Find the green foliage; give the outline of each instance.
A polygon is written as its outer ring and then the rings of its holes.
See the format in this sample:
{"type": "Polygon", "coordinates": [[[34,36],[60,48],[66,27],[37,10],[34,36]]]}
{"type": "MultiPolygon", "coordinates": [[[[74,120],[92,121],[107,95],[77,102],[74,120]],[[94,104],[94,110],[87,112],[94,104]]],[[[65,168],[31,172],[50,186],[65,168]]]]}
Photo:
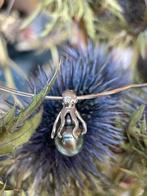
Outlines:
{"type": "Polygon", "coordinates": [[[18,115],[16,115],[16,110],[15,106],[8,111],[6,115],[4,115],[4,117],[0,119],[0,155],[1,155],[14,152],[20,145],[22,145],[27,142],[32,135],[34,133],[40,122],[42,113],[42,110],[38,110],[44,98],[49,91],[56,77],[57,71],[57,69],[54,75],[50,81],[43,89],[38,95],[34,96],[32,101],[28,107],[20,110],[18,115]],[[37,111],[35,115],[34,112],[37,111]]]}
{"type": "Polygon", "coordinates": [[[126,188],[125,188],[131,195],[135,196],[142,195],[146,195],[147,193],[147,187],[146,183],[147,177],[147,169],[146,171],[147,165],[147,134],[146,117],[144,111],[145,107],[146,106],[142,105],[133,113],[128,125],[127,132],[127,134],[128,142],[123,145],[123,149],[126,150],[121,158],[119,169],[121,170],[117,173],[117,177],[119,175],[120,178],[118,178],[126,183],[126,188]]]}
{"type": "MultiPolygon", "coordinates": [[[[3,129],[5,129],[5,131],[1,131],[3,132],[0,134],[0,155],[14,152],[20,145],[22,145],[27,142],[35,131],[39,124],[41,119],[41,112],[38,112],[38,113],[29,119],[25,121],[23,126],[17,130],[12,132],[7,129],[7,125],[3,125],[3,129]]],[[[14,122],[13,124],[13,126],[16,126],[14,122]]],[[[16,121],[17,125],[18,127],[19,125],[16,121]]],[[[9,122],[8,125],[9,127],[9,122]]]]}

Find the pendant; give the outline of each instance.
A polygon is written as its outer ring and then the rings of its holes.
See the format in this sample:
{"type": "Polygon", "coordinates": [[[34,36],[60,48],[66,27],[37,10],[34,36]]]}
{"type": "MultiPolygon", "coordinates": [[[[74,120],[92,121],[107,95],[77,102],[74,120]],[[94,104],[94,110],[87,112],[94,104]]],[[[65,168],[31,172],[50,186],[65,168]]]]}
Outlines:
{"type": "Polygon", "coordinates": [[[64,155],[69,156],[73,156],[77,154],[82,150],[83,144],[83,136],[81,134],[82,129],[81,131],[80,127],[77,131],[78,138],[75,138],[73,135],[72,130],[73,132],[73,127],[74,127],[72,123],[71,119],[69,115],[67,115],[65,125],[63,129],[62,138],[61,138],[57,136],[55,138],[55,144],[59,152],[64,155]]]}
{"type": "Polygon", "coordinates": [[[58,151],[67,156],[73,156],[80,152],[82,148],[83,144],[83,135],[86,134],[87,130],[87,126],[85,122],[76,108],[77,98],[76,94],[71,90],[67,90],[62,94],[63,100],[63,107],[56,118],[55,122],[54,123],[51,135],[52,140],[54,137],[55,139],[55,144],[58,150],[58,151]]]}

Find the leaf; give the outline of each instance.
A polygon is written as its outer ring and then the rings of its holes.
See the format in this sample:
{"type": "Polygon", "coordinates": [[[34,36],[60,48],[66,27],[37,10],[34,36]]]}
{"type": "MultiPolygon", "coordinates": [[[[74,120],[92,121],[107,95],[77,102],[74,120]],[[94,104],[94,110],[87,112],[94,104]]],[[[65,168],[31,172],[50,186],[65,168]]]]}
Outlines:
{"type": "Polygon", "coordinates": [[[131,176],[135,177],[139,177],[138,176],[136,173],[136,172],[126,169],[122,168],[120,168],[120,170],[131,176]]]}
{"type": "Polygon", "coordinates": [[[1,196],[1,193],[7,190],[13,190],[13,188],[7,185],[5,184],[7,183],[3,183],[1,180],[0,183],[0,191],[1,189],[0,194],[1,196]]]}
{"type": "Polygon", "coordinates": [[[147,31],[143,31],[145,32],[141,32],[138,37],[137,39],[137,43],[138,45],[139,51],[141,55],[144,59],[147,57],[147,31]]]}
{"type": "Polygon", "coordinates": [[[45,8],[46,7],[51,3],[52,3],[52,0],[50,1],[42,1],[42,2],[38,4],[37,8],[32,12],[32,14],[27,17],[23,22],[20,28],[22,31],[24,29],[32,23],[36,18],[45,8]]]}
{"type": "Polygon", "coordinates": [[[127,133],[130,145],[130,148],[128,150],[130,149],[137,153],[140,156],[145,159],[147,159],[147,154],[146,156],[147,148],[147,134],[146,119],[144,111],[145,107],[146,106],[142,105],[138,108],[138,110],[134,112],[131,118],[131,120],[129,124],[128,131],[127,133]]]}
{"type": "Polygon", "coordinates": [[[7,66],[8,59],[8,55],[6,47],[6,43],[4,39],[1,37],[0,38],[0,49],[1,53],[0,58],[0,63],[3,68],[5,67],[6,64],[7,66]]]}
{"type": "Polygon", "coordinates": [[[128,132],[128,134],[135,137],[137,132],[137,134],[141,133],[140,130],[140,128],[137,128],[137,122],[142,118],[144,111],[145,107],[146,106],[142,105],[138,108],[138,110],[133,113],[130,120],[127,132],[128,132]]]}
{"type": "Polygon", "coordinates": [[[4,117],[0,119],[0,135],[4,130],[3,129],[7,130],[5,129],[8,129],[5,127],[12,124],[10,123],[13,123],[15,115],[16,110],[15,106],[9,109],[9,110],[4,117]]]}
{"type": "Polygon", "coordinates": [[[118,17],[120,20],[120,21],[124,23],[125,21],[125,20],[122,14],[123,13],[123,9],[122,8],[119,4],[117,0],[113,0],[109,1],[110,0],[104,0],[106,1],[101,1],[101,3],[102,7],[103,7],[110,11],[113,15],[118,17]]]}
{"type": "Polygon", "coordinates": [[[105,1],[104,5],[105,3],[109,9],[112,9],[121,13],[122,12],[123,12],[122,8],[121,7],[117,1],[115,0],[110,0],[112,1],[106,0],[105,1]]]}
{"type": "Polygon", "coordinates": [[[21,145],[22,145],[27,142],[35,131],[39,124],[41,120],[42,112],[39,112],[32,117],[29,120],[25,121],[24,125],[18,130],[14,132],[5,132],[0,138],[0,154],[6,154],[12,152],[21,145]]]}
{"type": "Polygon", "coordinates": [[[94,22],[94,18],[92,10],[90,9],[88,5],[86,6],[85,4],[85,9],[86,11],[84,15],[85,24],[86,24],[87,31],[90,37],[93,39],[95,38],[95,33],[94,22]]]}
{"type": "Polygon", "coordinates": [[[147,148],[147,128],[146,117],[144,114],[143,119],[141,122],[141,131],[144,143],[147,148]]]}
{"type": "MultiPolygon", "coordinates": [[[[6,157],[1,155],[8,155],[13,152],[22,145],[28,141],[37,128],[40,123],[42,115],[42,110],[39,111],[38,107],[41,105],[44,98],[49,91],[56,77],[58,69],[56,71],[52,78],[43,89],[40,93],[33,97],[33,99],[29,106],[25,109],[21,110],[19,114],[17,116],[16,112],[16,108],[15,106],[11,108],[1,120],[0,118],[0,123],[2,130],[0,134],[0,153],[1,157],[6,157]]],[[[2,158],[0,162],[0,173],[3,173],[5,168],[7,168],[7,166],[11,165],[11,160],[6,160],[2,158]]],[[[2,185],[2,189],[1,194],[6,193],[5,186],[2,185]]],[[[12,157],[8,157],[8,159],[10,158],[12,157]]]]}
{"type": "Polygon", "coordinates": [[[34,12],[24,20],[20,28],[22,31],[24,29],[34,21],[36,17],[40,14],[42,7],[43,6],[39,5],[38,6],[34,12]]]}
{"type": "Polygon", "coordinates": [[[25,121],[28,117],[32,115],[33,111],[34,113],[36,109],[40,106],[43,101],[45,97],[48,93],[50,90],[50,89],[56,78],[57,73],[58,69],[57,69],[52,78],[46,85],[40,93],[34,96],[32,101],[28,107],[20,112],[20,114],[16,117],[15,121],[16,119],[16,122],[13,127],[13,129],[14,129],[25,121]]]}
{"type": "Polygon", "coordinates": [[[49,91],[56,77],[58,69],[56,71],[52,78],[43,89],[40,93],[33,97],[33,99],[29,106],[25,109],[21,110],[19,114],[17,116],[15,113],[15,107],[10,110],[3,119],[0,120],[0,122],[2,126],[2,130],[0,134],[0,155],[1,155],[13,152],[15,149],[27,142],[35,131],[39,124],[41,119],[42,113],[41,111],[36,111],[40,106],[44,99],[44,98],[49,91]],[[35,114],[33,113],[38,112],[35,114]]]}

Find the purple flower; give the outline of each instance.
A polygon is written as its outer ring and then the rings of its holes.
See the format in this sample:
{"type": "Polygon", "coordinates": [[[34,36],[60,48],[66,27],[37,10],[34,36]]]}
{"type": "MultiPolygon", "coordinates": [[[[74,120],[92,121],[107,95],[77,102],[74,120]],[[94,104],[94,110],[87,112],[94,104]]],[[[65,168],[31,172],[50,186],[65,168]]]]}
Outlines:
{"type": "MultiPolygon", "coordinates": [[[[89,179],[91,175],[101,179],[106,180],[105,178],[97,168],[96,163],[99,162],[104,162],[107,156],[113,157],[112,148],[121,144],[124,139],[124,129],[128,121],[128,118],[132,110],[128,110],[134,106],[128,107],[129,103],[125,102],[126,91],[115,95],[100,97],[96,99],[79,101],[77,104],[77,108],[85,122],[87,123],[87,134],[84,135],[84,142],[82,150],[77,155],[70,157],[64,155],[59,152],[55,144],[55,140],[50,138],[53,124],[58,114],[62,108],[62,103],[59,101],[51,101],[47,100],[42,103],[44,110],[42,120],[40,125],[28,143],[27,143],[20,149],[16,153],[17,160],[10,170],[10,175],[15,174],[17,180],[22,182],[21,186],[26,190],[30,191],[33,189],[35,195],[40,195],[43,191],[51,194],[54,189],[58,194],[74,180],[74,182],[82,187],[84,183],[83,179],[89,179]],[[116,126],[118,118],[121,123],[120,127],[116,126]],[[21,174],[23,177],[20,179],[21,174]]],[[[117,68],[110,55],[105,55],[103,50],[89,46],[86,52],[81,52],[74,49],[66,49],[62,51],[61,57],[62,61],[60,73],[58,74],[57,79],[48,95],[61,96],[64,91],[68,89],[75,91],[77,95],[81,95],[102,92],[106,90],[114,89],[126,85],[131,82],[129,77],[128,70],[122,71],[118,64],[117,68]]],[[[38,92],[45,84],[47,80],[53,73],[52,69],[49,69],[48,73],[41,71],[36,81],[36,86],[38,92]]]]}

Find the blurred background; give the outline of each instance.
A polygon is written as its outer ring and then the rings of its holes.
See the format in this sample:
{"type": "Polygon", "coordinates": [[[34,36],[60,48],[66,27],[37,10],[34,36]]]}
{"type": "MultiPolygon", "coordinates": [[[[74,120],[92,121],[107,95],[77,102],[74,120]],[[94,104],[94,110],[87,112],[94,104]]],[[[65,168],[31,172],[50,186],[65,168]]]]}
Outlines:
{"type": "MultiPolygon", "coordinates": [[[[6,86],[26,91],[27,89],[26,81],[30,80],[30,78],[37,79],[38,69],[39,66],[46,66],[52,63],[58,63],[60,58],[60,47],[66,45],[85,51],[90,41],[104,52],[110,55],[115,63],[113,72],[116,69],[125,70],[129,73],[127,77],[129,77],[135,82],[147,82],[147,0],[94,0],[36,0],[0,0],[0,80],[0,84],[6,86]]],[[[119,164],[115,171],[110,172],[109,168],[102,168],[106,173],[108,172],[111,178],[120,185],[118,185],[117,189],[112,190],[112,195],[131,196],[147,195],[142,186],[144,187],[145,179],[141,182],[133,179],[131,171],[127,173],[123,181],[121,181],[123,175],[119,164]]],[[[123,158],[123,164],[128,166],[128,163],[124,157],[119,159],[121,164],[123,158]]],[[[138,179],[141,173],[139,170],[138,179]]],[[[93,192],[92,195],[99,195],[93,192]]]]}
{"type": "Polygon", "coordinates": [[[24,1],[16,0],[1,0],[0,3],[1,8],[0,15],[0,48],[1,52],[0,59],[0,72],[1,80],[4,81],[7,86],[14,87],[18,84],[18,88],[25,88],[23,81],[30,75],[35,75],[36,67],[48,64],[51,59],[54,61],[58,61],[59,52],[58,48],[62,45],[68,44],[74,47],[84,50],[89,42],[89,40],[100,47],[107,52],[111,53],[113,58],[121,69],[128,69],[129,66],[132,71],[132,75],[135,80],[147,81],[146,77],[147,71],[146,67],[147,49],[147,34],[146,30],[147,18],[147,4],[146,0],[136,0],[135,2],[132,0],[114,0],[85,1],[81,0],[77,1],[63,0],[65,1],[55,0],[57,1],[45,0],[41,1],[37,0],[28,0],[24,1]],[[21,83],[15,82],[20,79],[18,78],[21,77],[21,83]]]}

